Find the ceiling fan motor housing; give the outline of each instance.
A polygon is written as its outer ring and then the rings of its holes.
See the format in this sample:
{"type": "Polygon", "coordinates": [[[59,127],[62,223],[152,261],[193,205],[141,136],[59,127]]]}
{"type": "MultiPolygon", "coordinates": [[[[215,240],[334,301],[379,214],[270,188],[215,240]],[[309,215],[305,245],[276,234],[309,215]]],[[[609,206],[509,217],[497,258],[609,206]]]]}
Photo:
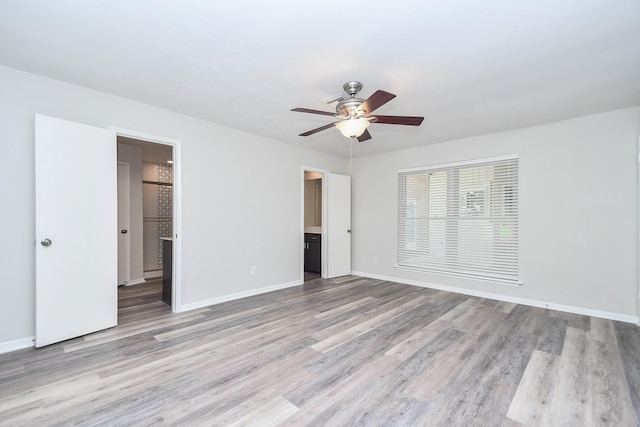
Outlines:
{"type": "Polygon", "coordinates": [[[336,106],[336,113],[341,118],[345,118],[356,119],[364,116],[367,113],[358,109],[365,99],[357,98],[354,96],[361,91],[363,85],[359,82],[355,81],[351,81],[344,84],[343,87],[344,91],[349,95],[349,98],[343,99],[336,106]]]}
{"type": "Polygon", "coordinates": [[[358,108],[364,101],[364,99],[352,97],[338,103],[336,107],[336,112],[339,117],[344,118],[359,118],[365,116],[366,112],[358,108]]]}

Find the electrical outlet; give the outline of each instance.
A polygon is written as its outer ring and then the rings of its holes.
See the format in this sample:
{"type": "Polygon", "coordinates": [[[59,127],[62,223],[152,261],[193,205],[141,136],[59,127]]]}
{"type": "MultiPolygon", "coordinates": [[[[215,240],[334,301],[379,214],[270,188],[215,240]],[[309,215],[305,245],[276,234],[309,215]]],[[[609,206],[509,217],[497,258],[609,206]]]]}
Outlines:
{"type": "Polygon", "coordinates": [[[375,256],[373,258],[373,263],[376,264],[378,263],[378,258],[379,257],[375,256]]]}
{"type": "Polygon", "coordinates": [[[256,265],[252,265],[250,269],[250,273],[251,275],[255,275],[257,273],[257,269],[256,265]]]}

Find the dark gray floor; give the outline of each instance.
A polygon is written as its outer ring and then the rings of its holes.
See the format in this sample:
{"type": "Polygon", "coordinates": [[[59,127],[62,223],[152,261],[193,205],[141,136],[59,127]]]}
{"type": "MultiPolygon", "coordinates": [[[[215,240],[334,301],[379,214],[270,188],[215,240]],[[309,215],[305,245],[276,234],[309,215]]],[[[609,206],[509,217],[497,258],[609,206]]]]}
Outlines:
{"type": "Polygon", "coordinates": [[[513,426],[522,425],[585,426],[596,425],[631,426],[640,424],[640,329],[635,325],[523,306],[377,280],[349,276],[329,281],[315,278],[300,286],[175,315],[159,299],[160,283],[120,288],[119,327],[37,350],[31,349],[0,355],[0,425],[166,425],[425,426],[513,426]]]}

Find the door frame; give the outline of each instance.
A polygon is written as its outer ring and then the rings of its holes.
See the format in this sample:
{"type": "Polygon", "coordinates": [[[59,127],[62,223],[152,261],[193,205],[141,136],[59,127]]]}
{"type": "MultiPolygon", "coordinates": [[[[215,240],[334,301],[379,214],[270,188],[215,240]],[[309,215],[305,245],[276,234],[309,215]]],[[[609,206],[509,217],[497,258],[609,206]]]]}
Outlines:
{"type": "MultiPolygon", "coordinates": [[[[637,137],[637,147],[636,155],[637,165],[636,169],[637,179],[638,188],[640,189],[640,134],[637,137]]],[[[637,280],[637,325],[640,326],[640,275],[638,275],[637,280]]],[[[640,268],[640,239],[639,240],[637,260],[637,268],[640,268]]],[[[639,229],[638,236],[640,237],[640,211],[638,211],[638,221],[639,229]]],[[[639,192],[639,198],[640,196],[640,190],[639,192]]]]}
{"type": "Polygon", "coordinates": [[[171,308],[173,312],[179,312],[183,311],[181,298],[182,290],[181,286],[182,246],[181,242],[182,236],[182,230],[181,209],[182,205],[181,196],[181,140],[151,134],[127,129],[112,127],[108,127],[116,133],[116,141],[118,136],[141,140],[163,145],[167,145],[172,147],[173,170],[173,222],[172,227],[173,233],[172,256],[172,304],[171,308]]]}
{"type": "Polygon", "coordinates": [[[328,272],[327,259],[328,261],[328,246],[324,241],[327,230],[328,207],[327,198],[327,193],[326,189],[329,172],[328,170],[305,166],[303,165],[301,169],[301,246],[302,250],[301,265],[301,282],[304,283],[304,250],[305,244],[304,240],[305,234],[304,228],[305,200],[305,172],[322,173],[322,198],[321,231],[322,235],[321,252],[321,278],[327,278],[328,272]]]}
{"type": "MultiPolygon", "coordinates": [[[[130,163],[121,161],[117,161],[118,170],[117,174],[118,182],[118,219],[120,219],[121,211],[120,200],[121,202],[121,197],[125,200],[126,208],[124,211],[126,219],[126,229],[130,230],[131,219],[130,214],[130,163]],[[120,195],[120,168],[124,167],[126,184],[124,186],[124,194],[120,195]]],[[[125,238],[126,242],[124,246],[124,253],[120,253],[122,248],[118,247],[118,263],[120,263],[120,257],[123,256],[125,263],[125,272],[122,284],[119,279],[117,285],[125,285],[129,283],[131,279],[131,262],[130,258],[131,254],[130,245],[130,234],[128,231],[125,238]]],[[[118,224],[119,228],[118,233],[121,233],[120,224],[118,224]]]]}

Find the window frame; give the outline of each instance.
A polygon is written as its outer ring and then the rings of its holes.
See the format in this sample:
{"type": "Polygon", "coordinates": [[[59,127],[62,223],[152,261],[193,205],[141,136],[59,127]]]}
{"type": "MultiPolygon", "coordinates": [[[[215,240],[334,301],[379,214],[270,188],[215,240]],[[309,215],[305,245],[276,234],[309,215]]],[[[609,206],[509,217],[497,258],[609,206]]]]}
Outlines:
{"type": "Polygon", "coordinates": [[[519,266],[519,154],[510,155],[398,170],[396,257],[395,268],[414,271],[473,279],[511,285],[521,285],[519,266]],[[463,181],[467,188],[460,190],[460,173],[467,174],[477,170],[491,174],[489,178],[475,178],[463,181]],[[482,191],[484,195],[476,200],[479,211],[470,213],[463,205],[464,200],[469,207],[469,194],[482,191]],[[439,187],[432,189],[431,176],[438,173],[439,187]],[[412,208],[414,213],[420,211],[423,216],[410,217],[407,210],[412,208]],[[407,183],[408,176],[416,176],[418,184],[407,183]],[[478,245],[465,253],[463,248],[469,243],[478,245]],[[445,211],[443,216],[431,212],[431,205],[436,206],[440,214],[445,211]],[[417,198],[422,199],[423,208],[416,207],[417,198]],[[418,224],[422,224],[422,236],[417,236],[418,224]],[[434,225],[444,221],[444,225],[434,225]],[[460,228],[470,230],[465,233],[460,228]]]}

